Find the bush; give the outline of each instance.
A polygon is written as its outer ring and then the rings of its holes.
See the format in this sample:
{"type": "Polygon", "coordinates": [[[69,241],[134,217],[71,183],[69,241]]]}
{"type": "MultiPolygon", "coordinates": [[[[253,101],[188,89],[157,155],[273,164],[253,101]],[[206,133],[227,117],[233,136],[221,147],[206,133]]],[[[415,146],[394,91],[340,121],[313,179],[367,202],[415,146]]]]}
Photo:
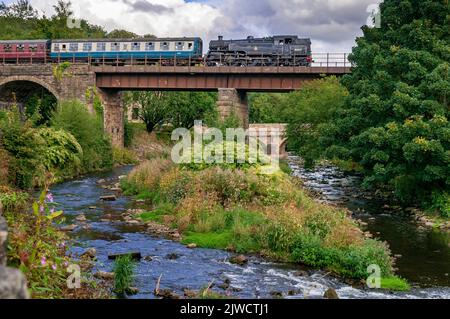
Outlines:
{"type": "Polygon", "coordinates": [[[9,182],[19,188],[24,189],[28,189],[32,187],[36,184],[36,180],[42,180],[45,176],[45,168],[43,164],[43,155],[42,151],[45,146],[45,141],[39,136],[36,133],[29,121],[21,122],[20,114],[17,109],[10,112],[5,113],[0,122],[0,136],[3,147],[8,153],[10,161],[8,169],[9,182]]]}
{"type": "Polygon", "coordinates": [[[54,128],[59,129],[63,129],[73,135],[81,146],[83,151],[81,167],[83,172],[89,172],[107,169],[113,167],[113,160],[112,147],[108,137],[105,135],[101,118],[95,115],[89,113],[85,105],[76,101],[71,101],[60,104],[53,116],[51,123],[54,128]]]}
{"type": "Polygon", "coordinates": [[[36,133],[45,143],[42,149],[43,154],[43,163],[47,171],[51,172],[55,174],[56,180],[60,180],[65,177],[70,177],[78,174],[80,170],[83,153],[82,148],[73,135],[63,130],[59,130],[57,131],[51,128],[39,128],[36,133]]]}

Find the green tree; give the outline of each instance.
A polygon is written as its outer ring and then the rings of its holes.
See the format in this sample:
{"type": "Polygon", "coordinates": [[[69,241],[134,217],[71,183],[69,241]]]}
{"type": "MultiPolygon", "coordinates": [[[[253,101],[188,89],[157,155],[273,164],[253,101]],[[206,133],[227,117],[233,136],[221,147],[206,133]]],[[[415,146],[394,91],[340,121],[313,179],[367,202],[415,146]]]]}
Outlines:
{"type": "Polygon", "coordinates": [[[398,197],[406,202],[411,202],[416,200],[427,201],[433,192],[441,193],[450,188],[450,107],[449,103],[450,89],[450,9],[448,0],[421,1],[417,0],[385,0],[380,6],[381,18],[381,28],[363,27],[364,36],[358,39],[350,59],[355,66],[351,75],[344,77],[343,83],[351,93],[344,108],[334,122],[327,127],[328,146],[327,155],[331,157],[337,156],[344,159],[353,159],[363,166],[366,177],[365,181],[367,186],[392,188],[398,197]]]}
{"type": "Polygon", "coordinates": [[[140,120],[144,122],[146,126],[146,130],[150,133],[153,132],[156,127],[163,124],[168,118],[168,102],[167,97],[168,93],[164,92],[131,92],[125,97],[128,107],[134,107],[138,110],[137,114],[140,120]]]}
{"type": "Polygon", "coordinates": [[[283,123],[287,120],[285,115],[284,110],[281,106],[285,99],[284,94],[276,94],[258,93],[254,93],[249,96],[249,104],[250,110],[249,117],[250,123],[283,123]]]}
{"type": "Polygon", "coordinates": [[[169,120],[171,124],[176,127],[181,127],[191,129],[194,125],[196,120],[202,120],[207,124],[214,124],[216,117],[216,103],[215,105],[216,98],[215,94],[204,92],[169,92],[167,95],[167,102],[169,109],[169,120]]]}
{"type": "Polygon", "coordinates": [[[333,122],[338,111],[342,109],[348,94],[347,90],[342,86],[335,76],[309,82],[300,90],[287,95],[282,103],[277,105],[279,112],[284,111],[284,116],[288,125],[288,133],[289,148],[296,152],[304,158],[307,165],[311,165],[318,159],[322,157],[324,141],[326,134],[324,134],[328,126],[328,123],[333,122]]]}

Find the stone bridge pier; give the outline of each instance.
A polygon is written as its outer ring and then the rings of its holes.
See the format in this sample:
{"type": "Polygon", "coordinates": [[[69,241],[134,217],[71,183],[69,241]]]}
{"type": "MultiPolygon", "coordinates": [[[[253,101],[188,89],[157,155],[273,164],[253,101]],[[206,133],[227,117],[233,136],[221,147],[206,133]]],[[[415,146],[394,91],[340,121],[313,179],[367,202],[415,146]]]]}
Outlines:
{"type": "Polygon", "coordinates": [[[249,112],[247,92],[234,89],[224,89],[222,88],[217,91],[219,92],[217,104],[220,118],[223,121],[230,117],[236,117],[239,121],[241,126],[246,129],[249,127],[249,112]]]}

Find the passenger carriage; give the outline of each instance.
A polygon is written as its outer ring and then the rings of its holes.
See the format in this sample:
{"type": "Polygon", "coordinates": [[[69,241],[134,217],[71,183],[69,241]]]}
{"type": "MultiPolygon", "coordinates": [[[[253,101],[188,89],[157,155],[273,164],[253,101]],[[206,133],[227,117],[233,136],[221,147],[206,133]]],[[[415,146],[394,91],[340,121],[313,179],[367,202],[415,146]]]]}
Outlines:
{"type": "Polygon", "coordinates": [[[50,59],[54,61],[90,62],[94,64],[142,64],[151,64],[172,65],[176,62],[177,65],[184,65],[200,63],[202,60],[203,49],[202,40],[199,38],[159,38],[155,39],[112,39],[90,40],[52,40],[50,59]]]}
{"type": "Polygon", "coordinates": [[[5,41],[0,41],[0,63],[43,63],[47,61],[48,57],[48,53],[50,49],[50,40],[7,40],[5,41]]]}

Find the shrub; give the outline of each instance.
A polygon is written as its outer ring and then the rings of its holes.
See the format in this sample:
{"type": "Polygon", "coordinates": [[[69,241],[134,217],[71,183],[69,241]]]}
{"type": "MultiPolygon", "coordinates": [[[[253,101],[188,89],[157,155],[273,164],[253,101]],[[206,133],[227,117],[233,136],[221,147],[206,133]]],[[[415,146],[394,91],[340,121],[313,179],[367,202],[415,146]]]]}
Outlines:
{"type": "Polygon", "coordinates": [[[107,169],[112,167],[113,163],[112,147],[108,137],[105,135],[101,118],[95,115],[89,113],[85,105],[76,101],[65,102],[59,105],[56,112],[53,115],[52,122],[52,126],[57,129],[63,129],[72,134],[77,140],[83,149],[82,166],[83,172],[88,172],[107,169]]]}
{"type": "Polygon", "coordinates": [[[79,173],[83,154],[82,148],[73,135],[63,130],[59,130],[57,131],[51,128],[39,128],[36,133],[45,143],[42,149],[43,154],[43,163],[47,171],[55,173],[57,178],[62,177],[72,176],[79,173]]]}
{"type": "Polygon", "coordinates": [[[114,164],[119,165],[137,164],[138,160],[137,162],[136,156],[133,151],[130,151],[129,149],[118,147],[114,147],[112,148],[113,156],[113,160],[114,164]]]}
{"type": "Polygon", "coordinates": [[[36,134],[29,121],[22,122],[18,110],[16,109],[12,111],[5,113],[5,115],[0,121],[0,136],[4,149],[8,152],[10,161],[9,166],[9,182],[19,188],[24,189],[29,189],[34,185],[36,179],[43,180],[45,173],[45,168],[43,164],[43,157],[42,150],[45,146],[45,142],[41,137],[36,134]]]}

